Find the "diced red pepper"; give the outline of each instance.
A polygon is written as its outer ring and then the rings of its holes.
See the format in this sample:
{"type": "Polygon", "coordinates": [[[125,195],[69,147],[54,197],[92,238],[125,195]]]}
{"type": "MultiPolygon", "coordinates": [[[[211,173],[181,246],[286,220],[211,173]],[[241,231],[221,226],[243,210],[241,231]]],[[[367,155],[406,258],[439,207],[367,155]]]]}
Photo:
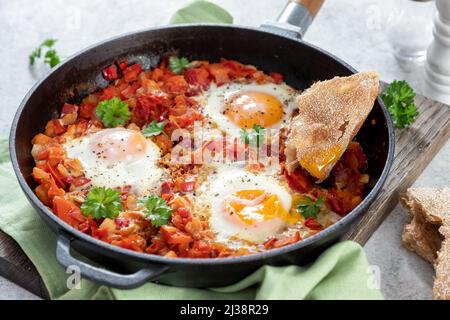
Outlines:
{"type": "Polygon", "coordinates": [[[84,176],[80,176],[75,178],[74,178],[72,182],[72,185],[77,188],[86,184],[92,181],[84,176]]]}
{"type": "Polygon", "coordinates": [[[113,64],[108,67],[104,68],[102,71],[102,75],[105,80],[110,81],[111,81],[115,80],[119,78],[119,76],[117,68],[115,64],[113,64]]]}
{"type": "Polygon", "coordinates": [[[75,113],[78,112],[79,107],[77,105],[65,103],[62,108],[61,113],[61,117],[62,117],[67,114],[71,113],[75,113]]]}
{"type": "Polygon", "coordinates": [[[308,173],[304,170],[298,167],[295,171],[290,174],[288,174],[287,170],[285,170],[284,174],[290,188],[295,191],[301,193],[305,193],[311,190],[312,186],[311,180],[308,173]]]}
{"type": "Polygon", "coordinates": [[[129,66],[124,70],[123,71],[124,79],[126,82],[130,82],[135,81],[138,79],[138,75],[143,71],[141,67],[141,65],[137,63],[130,66],[129,66]]]}
{"type": "Polygon", "coordinates": [[[304,223],[305,226],[313,230],[322,230],[323,228],[323,227],[315,218],[309,217],[311,218],[306,219],[304,223]]]}
{"type": "Polygon", "coordinates": [[[272,72],[269,74],[271,78],[273,78],[276,84],[281,84],[284,80],[283,75],[279,73],[275,72],[272,72]]]}
{"type": "Polygon", "coordinates": [[[184,179],[178,186],[180,191],[184,193],[191,192],[193,192],[195,188],[196,181],[196,177],[194,176],[188,176],[184,178],[184,179]]]}

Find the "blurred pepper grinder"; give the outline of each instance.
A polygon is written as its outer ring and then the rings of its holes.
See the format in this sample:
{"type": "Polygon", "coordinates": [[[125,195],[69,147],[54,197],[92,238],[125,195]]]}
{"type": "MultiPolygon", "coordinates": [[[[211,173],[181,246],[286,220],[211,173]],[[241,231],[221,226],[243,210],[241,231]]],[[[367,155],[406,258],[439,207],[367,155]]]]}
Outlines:
{"type": "Polygon", "coordinates": [[[428,49],[427,60],[425,66],[425,85],[424,89],[426,95],[447,104],[450,104],[450,0],[436,0],[437,13],[434,20],[434,27],[433,31],[434,39],[428,49]]]}
{"type": "Polygon", "coordinates": [[[412,72],[423,66],[426,59],[427,49],[433,38],[432,33],[434,6],[434,2],[430,0],[396,0],[388,3],[390,11],[387,23],[387,36],[395,57],[400,67],[407,72],[412,72]]]}

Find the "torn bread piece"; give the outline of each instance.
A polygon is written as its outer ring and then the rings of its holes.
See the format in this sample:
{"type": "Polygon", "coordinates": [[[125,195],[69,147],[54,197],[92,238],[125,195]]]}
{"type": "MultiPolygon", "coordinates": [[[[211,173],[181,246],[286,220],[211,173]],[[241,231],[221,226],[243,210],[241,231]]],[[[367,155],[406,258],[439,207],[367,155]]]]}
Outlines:
{"type": "Polygon", "coordinates": [[[437,251],[440,249],[443,237],[439,230],[443,223],[443,221],[447,216],[450,217],[450,188],[409,188],[406,193],[401,196],[401,203],[406,209],[411,219],[410,223],[405,225],[403,233],[403,244],[410,250],[415,252],[434,265],[437,257],[437,251]]]}
{"type": "Polygon", "coordinates": [[[292,119],[287,136],[286,147],[286,168],[290,174],[299,164],[320,182],[328,177],[333,167],[345,151],[349,143],[358,132],[372,108],[378,94],[379,76],[377,72],[363,72],[347,77],[336,77],[330,80],[316,83],[298,97],[296,102],[300,113],[292,119]]]}
{"type": "Polygon", "coordinates": [[[433,290],[434,299],[441,300],[450,300],[450,220],[448,216],[444,221],[444,225],[438,229],[444,238],[441,248],[438,253],[437,256],[435,267],[436,274],[434,283],[433,290]]]}

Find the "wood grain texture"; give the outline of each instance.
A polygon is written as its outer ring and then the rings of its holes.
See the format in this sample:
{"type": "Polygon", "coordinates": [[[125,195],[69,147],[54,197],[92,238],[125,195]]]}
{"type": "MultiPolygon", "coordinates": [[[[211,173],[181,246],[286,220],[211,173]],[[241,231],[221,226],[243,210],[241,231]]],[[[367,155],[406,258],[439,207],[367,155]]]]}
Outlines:
{"type": "Polygon", "coordinates": [[[450,106],[445,105],[421,96],[416,98],[416,104],[418,107],[420,115],[414,124],[408,128],[396,132],[396,143],[394,161],[389,175],[383,188],[375,201],[369,208],[363,217],[345,238],[358,242],[363,246],[380,225],[383,221],[399,202],[399,194],[411,186],[447,141],[450,137],[450,106]]]}
{"type": "MultiPolygon", "coordinates": [[[[399,194],[415,182],[417,178],[450,137],[450,107],[420,96],[415,99],[421,114],[415,123],[410,128],[396,132],[396,152],[391,172],[384,186],[379,195],[368,211],[345,238],[353,240],[363,244],[368,240],[387,216],[398,203],[399,194]]],[[[0,231],[0,275],[14,282],[37,295],[44,298],[48,298],[48,293],[40,277],[35,268],[19,246],[8,236],[0,231]]]]}

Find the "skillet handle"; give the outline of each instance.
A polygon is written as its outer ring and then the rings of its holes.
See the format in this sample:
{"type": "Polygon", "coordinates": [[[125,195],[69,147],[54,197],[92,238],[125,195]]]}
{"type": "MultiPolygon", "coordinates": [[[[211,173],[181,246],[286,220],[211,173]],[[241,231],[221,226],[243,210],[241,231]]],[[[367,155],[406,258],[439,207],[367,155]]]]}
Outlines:
{"type": "Polygon", "coordinates": [[[262,25],[262,28],[271,29],[277,29],[284,33],[290,34],[300,38],[303,37],[309,26],[320,9],[325,0],[290,0],[288,2],[279,16],[276,22],[269,22],[262,25]]]}
{"type": "Polygon", "coordinates": [[[295,3],[299,5],[304,7],[308,12],[311,18],[314,19],[321,7],[325,1],[326,0],[292,0],[287,3],[295,3]]]}
{"type": "Polygon", "coordinates": [[[71,240],[68,236],[61,234],[58,237],[56,251],[56,258],[64,267],[74,266],[78,267],[82,276],[90,280],[109,286],[121,289],[129,289],[137,287],[167,271],[170,267],[161,265],[149,265],[131,274],[121,274],[106,270],[89,264],[73,257],[70,252],[71,240]]]}

